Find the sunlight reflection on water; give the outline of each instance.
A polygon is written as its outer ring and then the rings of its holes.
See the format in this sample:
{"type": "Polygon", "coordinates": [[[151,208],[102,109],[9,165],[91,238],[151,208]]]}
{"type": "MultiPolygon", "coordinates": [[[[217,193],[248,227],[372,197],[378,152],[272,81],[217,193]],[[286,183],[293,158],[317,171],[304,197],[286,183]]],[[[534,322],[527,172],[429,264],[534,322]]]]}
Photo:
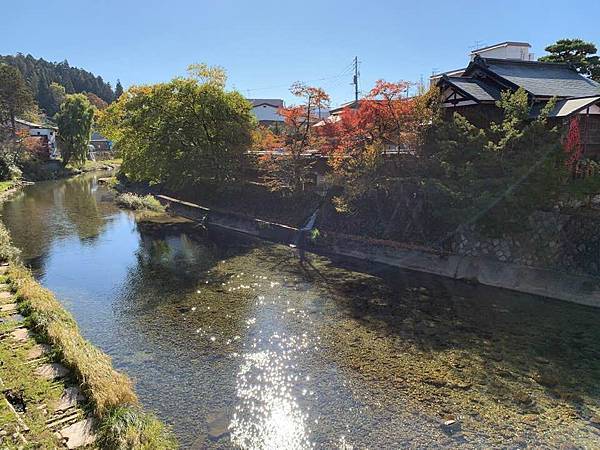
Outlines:
{"type": "Polygon", "coordinates": [[[303,413],[292,391],[293,383],[285,368],[291,358],[292,349],[281,354],[270,350],[257,351],[259,352],[245,354],[237,376],[237,395],[239,400],[230,425],[232,444],[247,449],[299,449],[314,448],[309,439],[308,415],[303,413]]]}

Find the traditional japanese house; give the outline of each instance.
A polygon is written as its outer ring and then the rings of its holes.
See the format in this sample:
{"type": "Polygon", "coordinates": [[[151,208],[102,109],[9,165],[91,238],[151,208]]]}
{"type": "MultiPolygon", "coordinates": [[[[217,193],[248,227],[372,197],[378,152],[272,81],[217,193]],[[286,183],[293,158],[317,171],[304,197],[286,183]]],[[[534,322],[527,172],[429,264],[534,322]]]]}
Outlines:
{"type": "Polygon", "coordinates": [[[434,81],[441,90],[443,97],[443,106],[449,114],[457,112],[464,116],[476,125],[483,127],[494,121],[501,121],[501,111],[496,105],[503,91],[515,91],[522,87],[528,94],[532,107],[532,117],[536,116],[550,99],[556,98],[556,105],[549,115],[552,124],[568,125],[573,118],[578,117],[584,156],[600,159],[600,84],[581,75],[569,64],[534,61],[523,58],[515,59],[483,57],[476,53],[467,68],[450,74],[440,74],[434,81]]]}

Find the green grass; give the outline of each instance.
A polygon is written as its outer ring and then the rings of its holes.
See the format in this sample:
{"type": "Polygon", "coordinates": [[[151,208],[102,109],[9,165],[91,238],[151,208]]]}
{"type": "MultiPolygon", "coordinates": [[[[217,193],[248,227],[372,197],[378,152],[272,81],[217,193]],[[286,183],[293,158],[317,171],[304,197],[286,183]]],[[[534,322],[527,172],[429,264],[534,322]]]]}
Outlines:
{"type": "Polygon", "coordinates": [[[125,193],[117,195],[116,202],[121,207],[133,210],[146,210],[158,212],[163,212],[164,208],[156,198],[151,195],[141,196],[135,194],[129,193],[125,193]]]}
{"type": "Polygon", "coordinates": [[[4,192],[10,189],[14,186],[14,182],[12,180],[10,181],[0,181],[0,193],[4,192]]]}
{"type": "Polygon", "coordinates": [[[78,168],[86,172],[98,170],[101,170],[107,166],[116,167],[120,166],[122,163],[122,159],[111,159],[107,160],[101,160],[95,161],[87,160],[83,167],[78,168]]]}
{"type": "Polygon", "coordinates": [[[63,363],[74,371],[78,379],[82,381],[82,388],[92,402],[97,415],[101,416],[110,408],[125,404],[135,404],[137,399],[130,379],[113,368],[110,358],[83,338],[72,316],[65,310],[52,293],[38,284],[28,270],[17,265],[12,265],[8,273],[11,284],[16,291],[17,298],[20,310],[29,317],[35,331],[41,334],[52,345],[59,351],[63,363]]]}
{"type": "Polygon", "coordinates": [[[98,443],[101,448],[118,450],[139,449],[149,450],[158,448],[165,449],[177,448],[177,444],[173,437],[165,432],[165,426],[153,416],[135,408],[118,407],[111,410],[106,416],[98,430],[98,443]]]}

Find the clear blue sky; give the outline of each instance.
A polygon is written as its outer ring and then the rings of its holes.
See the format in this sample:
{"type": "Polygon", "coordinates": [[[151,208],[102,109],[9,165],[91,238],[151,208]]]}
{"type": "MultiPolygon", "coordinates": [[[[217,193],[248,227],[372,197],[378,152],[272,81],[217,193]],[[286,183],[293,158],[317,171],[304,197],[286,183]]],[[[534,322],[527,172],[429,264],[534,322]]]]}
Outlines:
{"type": "Polygon", "coordinates": [[[319,1],[203,0],[28,0],[3,8],[0,31],[0,54],[27,53],[53,61],[68,60],[71,65],[83,68],[103,77],[113,85],[118,77],[125,86],[168,80],[177,75],[183,75],[188,64],[198,62],[220,65],[227,69],[230,85],[250,97],[291,99],[287,86],[299,80],[323,87],[331,94],[334,104],[352,99],[351,75],[341,76],[356,54],[361,62],[361,89],[365,91],[378,79],[418,81],[421,76],[427,79],[433,69],[440,71],[463,67],[468,60],[469,49],[478,41],[487,45],[506,40],[531,42],[536,57],[542,55],[544,47],[562,37],[578,37],[600,44],[600,0],[583,0],[570,5],[563,0],[494,1],[452,0],[393,1],[323,0],[319,1]]]}

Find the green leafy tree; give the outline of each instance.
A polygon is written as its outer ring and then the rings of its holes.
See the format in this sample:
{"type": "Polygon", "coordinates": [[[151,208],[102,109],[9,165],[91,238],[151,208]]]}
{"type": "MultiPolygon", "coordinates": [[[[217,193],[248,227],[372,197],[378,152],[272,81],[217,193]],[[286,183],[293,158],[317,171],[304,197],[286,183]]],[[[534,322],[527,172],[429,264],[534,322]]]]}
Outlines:
{"type": "Polygon", "coordinates": [[[555,43],[545,48],[549,55],[539,58],[540,61],[555,62],[566,62],[571,64],[582,74],[588,76],[596,81],[600,81],[600,57],[596,55],[597,49],[593,43],[584,41],[580,39],[560,39],[555,43]]]}
{"type": "Polygon", "coordinates": [[[66,91],[64,87],[58,83],[52,82],[49,86],[49,94],[50,98],[48,102],[47,111],[48,115],[52,116],[58,112],[61,104],[65,101],[66,91]]]}
{"type": "MultiPolygon", "coordinates": [[[[202,75],[191,78],[178,78],[166,83],[131,88],[104,111],[99,112],[99,130],[113,142],[123,158],[122,171],[132,180],[156,183],[163,182],[174,188],[204,180],[220,183],[240,178],[242,159],[251,146],[251,135],[256,123],[251,113],[251,104],[237,92],[224,90],[224,79],[221,73],[216,79],[202,75]]],[[[203,65],[201,70],[221,71],[203,65]]]]}
{"type": "Polygon", "coordinates": [[[115,100],[118,100],[119,98],[123,93],[123,88],[121,83],[119,79],[117,79],[117,82],[115,88],[115,100]]]}
{"type": "Polygon", "coordinates": [[[64,166],[71,162],[77,165],[83,165],[86,160],[90,136],[94,115],[94,108],[90,103],[86,96],[82,94],[67,95],[56,117],[59,130],[58,134],[60,149],[64,166]]]}
{"type": "Polygon", "coordinates": [[[499,231],[505,228],[522,228],[526,223],[527,218],[534,210],[554,206],[558,202],[567,173],[559,130],[555,127],[550,127],[547,120],[549,112],[556,103],[550,100],[535,120],[529,119],[531,107],[528,102],[527,94],[522,88],[513,93],[504,92],[497,104],[503,111],[502,122],[493,123],[486,129],[479,129],[458,114],[435,134],[434,143],[436,150],[431,156],[436,169],[439,191],[446,195],[446,201],[436,202],[441,206],[437,212],[446,217],[451,225],[459,225],[466,222],[479,221],[491,230],[499,231]]]}
{"type": "Polygon", "coordinates": [[[34,105],[32,95],[25,82],[20,72],[15,67],[0,63],[0,127],[7,123],[10,124],[11,134],[16,135],[16,116],[25,112],[34,105]]]}

